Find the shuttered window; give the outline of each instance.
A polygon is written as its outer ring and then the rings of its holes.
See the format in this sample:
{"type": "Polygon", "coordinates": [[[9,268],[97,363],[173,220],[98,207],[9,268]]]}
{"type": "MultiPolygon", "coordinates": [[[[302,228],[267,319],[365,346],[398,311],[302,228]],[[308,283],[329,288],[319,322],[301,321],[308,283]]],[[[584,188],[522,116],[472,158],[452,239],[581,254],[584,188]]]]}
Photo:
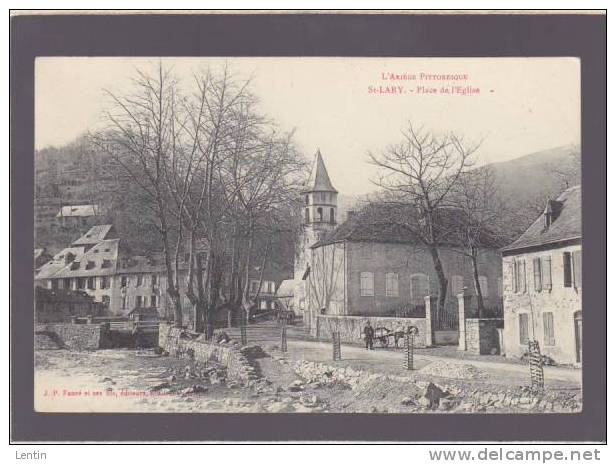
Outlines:
{"type": "Polygon", "coordinates": [[[542,284],[542,278],[541,259],[538,257],[533,258],[533,268],[534,286],[534,290],[537,292],[541,291],[543,287],[542,284]]]}
{"type": "Polygon", "coordinates": [[[570,252],[563,252],[563,275],[564,287],[572,287],[572,261],[570,252]]]}
{"type": "Polygon", "coordinates": [[[374,277],[373,273],[369,272],[362,272],[360,275],[360,296],[374,296],[374,277]]]}
{"type": "Polygon", "coordinates": [[[399,297],[398,275],[397,273],[386,273],[386,296],[391,297],[399,297]]]}
{"type": "Polygon", "coordinates": [[[547,290],[551,290],[552,286],[551,260],[551,256],[545,256],[541,258],[542,282],[543,288],[547,290]]]}
{"type": "Polygon", "coordinates": [[[573,279],[575,288],[582,288],[582,260],[581,249],[572,253],[573,269],[573,279]]]}
{"type": "Polygon", "coordinates": [[[555,345],[554,332],[554,327],[553,312],[544,312],[543,315],[544,339],[544,344],[547,346],[551,346],[555,345]]]}
{"type": "Polygon", "coordinates": [[[527,345],[529,340],[528,314],[519,314],[519,340],[521,345],[527,345]]]}
{"type": "Polygon", "coordinates": [[[526,264],[525,260],[515,260],[516,278],[516,293],[526,293],[526,268],[525,264],[526,264]]]}

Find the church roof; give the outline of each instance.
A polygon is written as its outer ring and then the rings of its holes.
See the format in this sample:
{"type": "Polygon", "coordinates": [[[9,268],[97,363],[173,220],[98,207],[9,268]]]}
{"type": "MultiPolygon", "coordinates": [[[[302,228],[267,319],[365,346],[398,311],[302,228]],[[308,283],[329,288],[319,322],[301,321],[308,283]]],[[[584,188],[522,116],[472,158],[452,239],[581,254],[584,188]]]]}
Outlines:
{"type": "Polygon", "coordinates": [[[321,155],[320,150],[317,151],[309,180],[305,192],[321,191],[337,193],[331,182],[321,155]]]}

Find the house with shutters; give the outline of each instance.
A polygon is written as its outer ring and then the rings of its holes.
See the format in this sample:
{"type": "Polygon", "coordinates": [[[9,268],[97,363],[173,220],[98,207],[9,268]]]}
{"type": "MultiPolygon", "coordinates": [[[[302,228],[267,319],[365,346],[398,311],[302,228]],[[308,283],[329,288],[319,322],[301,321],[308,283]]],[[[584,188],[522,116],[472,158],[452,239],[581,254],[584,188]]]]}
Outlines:
{"type": "Polygon", "coordinates": [[[504,346],[506,357],[521,357],[528,349],[528,340],[539,341],[541,352],[559,363],[581,364],[582,356],[582,252],[581,189],[579,185],[566,190],[555,200],[548,200],[543,214],[515,241],[502,249],[503,265],[504,346]]]}
{"type": "MultiPolygon", "coordinates": [[[[156,310],[161,317],[170,318],[174,308],[167,294],[167,275],[163,253],[152,253],[146,256],[127,253],[122,251],[121,242],[112,224],[94,226],[67,247],[57,253],[46,263],[35,271],[35,285],[49,290],[54,294],[79,295],[84,294],[91,298],[94,303],[99,303],[100,311],[106,315],[127,316],[137,310],[156,310]]],[[[193,318],[193,307],[186,294],[186,284],[189,265],[189,253],[180,253],[178,266],[181,291],[181,303],[185,320],[189,325],[193,318]]],[[[204,253],[204,246],[200,240],[197,246],[197,252],[204,253]]]]}

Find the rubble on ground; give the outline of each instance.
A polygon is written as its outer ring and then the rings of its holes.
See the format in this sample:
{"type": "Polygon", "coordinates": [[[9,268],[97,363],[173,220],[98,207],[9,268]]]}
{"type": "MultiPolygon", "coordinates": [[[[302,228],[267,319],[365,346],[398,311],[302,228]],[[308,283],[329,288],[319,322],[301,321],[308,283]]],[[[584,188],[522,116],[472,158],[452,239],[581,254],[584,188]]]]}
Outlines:
{"type": "Polygon", "coordinates": [[[422,368],[421,373],[425,375],[431,375],[453,379],[467,380],[486,379],[489,377],[488,373],[471,364],[456,363],[443,361],[435,361],[422,368]]]}

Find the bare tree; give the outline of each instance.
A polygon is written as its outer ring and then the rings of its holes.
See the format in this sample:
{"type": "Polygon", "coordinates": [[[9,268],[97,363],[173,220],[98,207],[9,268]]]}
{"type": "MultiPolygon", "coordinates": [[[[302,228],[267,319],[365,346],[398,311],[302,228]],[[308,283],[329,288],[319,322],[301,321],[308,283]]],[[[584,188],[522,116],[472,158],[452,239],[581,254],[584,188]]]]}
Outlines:
{"type": "Polygon", "coordinates": [[[505,245],[505,228],[502,223],[503,219],[504,206],[499,198],[493,171],[490,166],[484,166],[462,174],[453,189],[452,202],[455,206],[452,210],[452,223],[454,244],[455,242],[458,246],[451,248],[469,258],[472,266],[474,288],[477,298],[479,317],[485,312],[484,300],[479,278],[480,256],[481,249],[487,247],[493,248],[505,245]]]}
{"type": "Polygon", "coordinates": [[[131,182],[138,187],[143,196],[142,207],[150,211],[155,219],[153,226],[157,229],[162,243],[167,279],[167,293],[173,305],[175,326],[182,326],[182,312],[179,279],[179,239],[182,235],[180,212],[170,210],[171,203],[165,173],[167,162],[177,156],[183,147],[178,146],[173,127],[178,116],[177,82],[170,73],[159,63],[156,72],[150,73],[137,69],[132,93],[118,94],[106,91],[112,106],[106,112],[107,128],[94,137],[95,143],[102,149],[113,156],[131,182]],[[173,245],[173,235],[178,237],[173,245]]]}
{"type": "Polygon", "coordinates": [[[461,137],[452,133],[440,135],[433,133],[409,123],[402,131],[402,139],[399,143],[390,145],[379,154],[369,153],[371,163],[380,169],[380,175],[374,183],[385,190],[384,202],[391,210],[390,221],[403,227],[428,249],[431,256],[438,281],[438,299],[437,312],[444,310],[448,283],[438,250],[449,238],[451,231],[443,227],[442,212],[451,206],[450,197],[461,176],[473,166],[473,155],[479,147],[480,143],[469,144],[461,137]]]}
{"type": "Polygon", "coordinates": [[[312,258],[311,269],[308,281],[311,301],[316,305],[317,309],[325,308],[329,308],[333,298],[342,296],[342,283],[340,279],[344,264],[344,252],[340,244],[332,244],[315,248],[312,253],[312,258]]]}

